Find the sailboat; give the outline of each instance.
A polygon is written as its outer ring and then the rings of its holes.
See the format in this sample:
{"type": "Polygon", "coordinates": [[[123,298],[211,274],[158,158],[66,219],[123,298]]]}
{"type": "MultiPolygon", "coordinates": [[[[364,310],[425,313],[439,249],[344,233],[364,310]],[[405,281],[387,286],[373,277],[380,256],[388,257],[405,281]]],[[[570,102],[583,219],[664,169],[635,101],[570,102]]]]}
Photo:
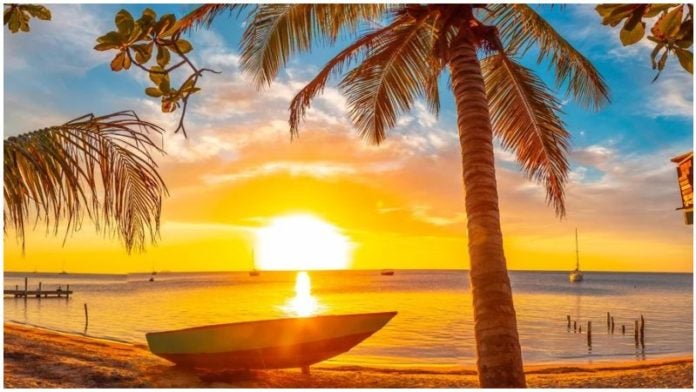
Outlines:
{"type": "Polygon", "coordinates": [[[569,276],[569,280],[571,283],[584,281],[583,280],[583,273],[580,271],[579,266],[579,255],[578,236],[577,227],[575,231],[576,247],[576,266],[575,270],[570,273],[569,276]]]}
{"type": "Polygon", "coordinates": [[[250,272],[249,270],[249,276],[254,277],[258,276],[260,275],[260,271],[258,271],[255,267],[255,257],[253,249],[252,250],[252,265],[254,265],[254,266],[250,272]]]}

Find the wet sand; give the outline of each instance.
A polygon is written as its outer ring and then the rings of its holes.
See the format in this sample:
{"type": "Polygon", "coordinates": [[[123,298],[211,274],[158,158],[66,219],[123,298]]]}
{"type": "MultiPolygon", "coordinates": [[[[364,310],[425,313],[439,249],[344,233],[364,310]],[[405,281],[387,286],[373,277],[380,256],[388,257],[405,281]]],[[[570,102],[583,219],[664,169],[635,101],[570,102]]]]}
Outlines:
{"type": "MultiPolygon", "coordinates": [[[[455,388],[478,387],[475,369],[462,367],[453,368],[389,369],[366,367],[317,365],[312,367],[311,376],[304,375],[297,369],[207,374],[180,369],[150,353],[145,346],[128,344],[51,331],[44,329],[9,323],[4,323],[4,386],[8,388],[151,387],[183,388],[188,387],[300,388],[403,388],[455,388]]],[[[563,364],[533,365],[526,368],[528,387],[548,388],[693,388],[693,359],[691,355],[661,359],[606,362],[589,365],[563,364]]]]}

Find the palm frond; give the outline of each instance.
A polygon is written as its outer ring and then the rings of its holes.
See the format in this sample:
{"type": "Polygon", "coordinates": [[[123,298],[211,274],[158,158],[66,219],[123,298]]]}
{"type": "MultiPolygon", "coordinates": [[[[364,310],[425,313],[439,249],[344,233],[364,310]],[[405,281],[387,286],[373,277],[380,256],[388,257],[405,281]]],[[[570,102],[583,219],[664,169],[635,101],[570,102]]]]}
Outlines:
{"type": "MultiPolygon", "coordinates": [[[[416,20],[406,14],[403,18],[411,20],[399,23],[397,27],[379,36],[367,57],[344,77],[339,86],[348,98],[351,119],[361,135],[374,143],[380,143],[385,137],[385,131],[395,126],[398,113],[409,110],[417,97],[427,95],[423,80],[435,80],[440,71],[431,67],[434,62],[431,58],[433,52],[431,32],[433,27],[428,24],[430,14],[416,20]]],[[[433,93],[431,84],[429,94],[433,93]]]]}
{"type": "Polygon", "coordinates": [[[291,134],[294,138],[299,133],[299,124],[311,104],[312,99],[318,94],[322,92],[331,76],[336,76],[340,74],[358,57],[362,54],[366,54],[372,46],[373,42],[383,34],[393,29],[401,23],[400,19],[383,28],[375,30],[363,36],[350,45],[329,61],[323,68],[293,99],[290,105],[290,120],[291,134]]]}
{"type": "Polygon", "coordinates": [[[209,29],[214,20],[221,14],[226,11],[231,13],[236,10],[239,14],[252,4],[205,4],[198,7],[183,17],[178,22],[180,31],[185,32],[193,28],[204,26],[209,29]]]}
{"type": "Polygon", "coordinates": [[[550,58],[550,65],[555,71],[557,87],[567,86],[568,94],[583,107],[597,109],[609,102],[609,91],[605,82],[600,74],[591,63],[566,40],[547,22],[527,4],[496,4],[490,6],[491,14],[487,19],[495,24],[505,45],[508,54],[517,55],[522,55],[535,45],[539,46],[539,53],[537,61],[541,63],[546,58],[550,58]]]}
{"type": "Polygon", "coordinates": [[[116,235],[129,253],[134,249],[143,251],[148,237],[154,243],[159,230],[162,197],[168,192],[156,166],[151,151],[163,152],[151,137],[151,133],[160,134],[164,131],[158,126],[140,119],[132,112],[118,112],[100,117],[88,115],[61,125],[7,138],[4,143],[4,229],[14,228],[24,250],[27,222],[33,214],[37,222],[42,221],[56,233],[62,224],[66,225],[65,235],[80,228],[85,214],[94,222],[99,232],[116,235]]]}
{"type": "Polygon", "coordinates": [[[258,87],[269,85],[278,72],[289,60],[294,53],[309,51],[316,39],[332,42],[342,33],[348,31],[355,31],[362,22],[380,17],[389,6],[385,4],[266,4],[256,9],[250,19],[249,24],[242,37],[242,49],[241,62],[242,68],[251,74],[258,87]]]}
{"type": "Polygon", "coordinates": [[[502,147],[515,152],[517,160],[528,177],[542,184],[546,189],[546,201],[554,206],[557,216],[565,216],[564,195],[564,185],[567,179],[568,167],[566,156],[569,146],[569,136],[559,116],[560,104],[544,83],[530,70],[524,67],[505,55],[499,54],[487,58],[482,61],[482,68],[489,104],[494,134],[500,138],[502,147]]]}

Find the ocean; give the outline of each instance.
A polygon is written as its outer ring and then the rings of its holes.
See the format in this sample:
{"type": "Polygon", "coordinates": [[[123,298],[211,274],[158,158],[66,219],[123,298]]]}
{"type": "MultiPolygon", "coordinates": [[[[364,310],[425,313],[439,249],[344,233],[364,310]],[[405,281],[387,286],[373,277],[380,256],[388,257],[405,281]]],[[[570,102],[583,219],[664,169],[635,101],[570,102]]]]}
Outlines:
{"type": "MultiPolygon", "coordinates": [[[[313,271],[304,276],[295,272],[261,272],[260,276],[252,277],[246,272],[192,273],[159,273],[151,283],[149,274],[110,275],[18,273],[4,273],[4,288],[23,287],[24,277],[29,276],[29,289],[36,289],[40,280],[45,290],[68,284],[75,294],[69,299],[4,299],[4,319],[68,332],[85,333],[84,303],[88,304],[89,318],[86,335],[137,343],[145,343],[144,333],[210,324],[308,315],[398,311],[398,315],[380,331],[350,351],[326,362],[334,364],[378,366],[453,366],[475,364],[472,302],[467,270],[397,270],[394,276],[383,276],[377,271],[313,271]]],[[[639,359],[693,353],[693,274],[619,273],[587,272],[583,283],[569,284],[566,272],[515,272],[510,272],[524,363],[576,362],[581,363],[618,359],[639,359]],[[633,324],[642,314],[645,319],[645,348],[635,348],[633,324]],[[583,326],[582,334],[567,330],[567,314],[583,326]],[[613,334],[607,331],[606,312],[614,315],[615,329],[613,334]],[[587,347],[586,328],[588,320],[592,322],[592,348],[587,347]],[[626,335],[621,334],[622,325],[626,325],[626,335]]]]}

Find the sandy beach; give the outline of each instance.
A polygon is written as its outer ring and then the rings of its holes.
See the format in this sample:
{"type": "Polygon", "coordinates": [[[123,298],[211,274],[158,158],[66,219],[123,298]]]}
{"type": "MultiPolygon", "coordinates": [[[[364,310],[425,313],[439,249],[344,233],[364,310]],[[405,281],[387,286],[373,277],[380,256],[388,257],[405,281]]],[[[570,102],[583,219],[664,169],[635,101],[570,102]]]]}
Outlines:
{"type": "MultiPolygon", "coordinates": [[[[4,386],[10,388],[139,387],[222,387],[273,388],[330,387],[343,388],[354,387],[393,388],[398,387],[431,388],[447,387],[451,388],[478,387],[474,368],[418,369],[387,369],[360,367],[313,366],[311,376],[302,375],[298,369],[263,371],[247,373],[202,374],[180,369],[153,355],[143,346],[92,338],[10,323],[4,323],[4,386]]],[[[602,388],[607,387],[636,388],[691,388],[693,384],[693,358],[684,356],[661,359],[602,363],[587,365],[567,364],[545,365],[531,365],[526,368],[528,386],[533,387],[575,388],[580,387],[602,388]]]]}

